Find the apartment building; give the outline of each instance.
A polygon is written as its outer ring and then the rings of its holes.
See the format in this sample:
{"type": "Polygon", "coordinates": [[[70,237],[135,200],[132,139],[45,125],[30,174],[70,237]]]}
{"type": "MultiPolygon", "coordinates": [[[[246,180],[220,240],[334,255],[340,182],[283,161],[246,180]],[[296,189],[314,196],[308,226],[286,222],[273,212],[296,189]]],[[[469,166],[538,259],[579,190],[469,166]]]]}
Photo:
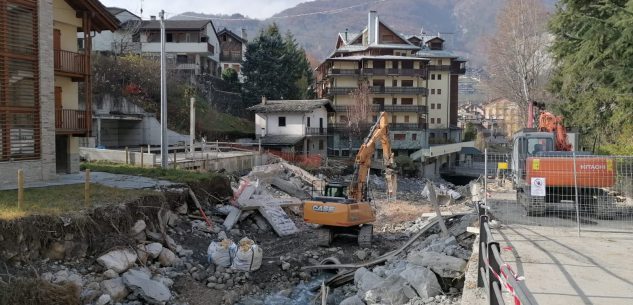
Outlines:
{"type": "MultiPolygon", "coordinates": [[[[317,93],[322,97],[331,98],[337,114],[330,117],[330,128],[332,136],[328,144],[330,156],[344,156],[350,154],[346,131],[349,119],[347,113],[357,101],[349,94],[359,88],[359,84],[364,83],[369,86],[372,115],[367,120],[367,125],[372,123],[378,112],[385,111],[390,114],[390,131],[394,153],[408,155],[431,144],[441,144],[461,141],[461,132],[457,125],[457,92],[458,76],[465,73],[465,62],[444,49],[443,39],[436,36],[431,37],[416,35],[405,37],[380,20],[376,11],[370,11],[366,28],[361,33],[339,32],[335,50],[317,69],[317,93]]],[[[361,138],[353,139],[352,152],[359,147],[361,138]]]]}
{"type": "Polygon", "coordinates": [[[493,133],[502,135],[508,139],[511,139],[514,134],[524,127],[525,121],[524,116],[521,115],[518,104],[511,101],[505,98],[496,98],[483,104],[484,114],[484,126],[493,133]]]}
{"type": "MultiPolygon", "coordinates": [[[[92,40],[92,51],[108,54],[108,53],[115,54],[139,53],[141,49],[139,33],[142,18],[123,8],[115,7],[108,7],[107,9],[117,20],[119,24],[119,28],[115,31],[104,31],[100,33],[94,33],[92,40]]],[[[78,37],[79,48],[83,48],[83,37],[78,37]]]]}
{"type": "MultiPolygon", "coordinates": [[[[166,38],[165,48],[167,55],[167,59],[170,69],[193,73],[195,75],[206,74],[218,76],[221,72],[219,64],[220,60],[219,42],[215,28],[211,20],[165,20],[166,38]]],[[[145,55],[154,56],[158,57],[161,49],[160,22],[153,15],[150,20],[142,21],[140,29],[139,40],[141,44],[141,52],[145,55]]]]}
{"type": "Polygon", "coordinates": [[[220,52],[220,62],[221,72],[229,68],[235,70],[238,74],[241,82],[243,78],[241,72],[242,64],[246,52],[247,44],[247,36],[245,28],[241,30],[241,36],[225,28],[217,33],[221,51],[220,52]]]}
{"type": "Polygon", "coordinates": [[[98,0],[0,0],[0,33],[10,33],[0,36],[0,120],[0,183],[11,183],[15,181],[17,169],[22,169],[28,181],[49,179],[60,173],[75,172],[79,170],[79,140],[89,135],[91,125],[90,121],[92,88],[90,66],[91,33],[106,30],[115,31],[119,23],[98,0]],[[78,50],[77,33],[83,33],[84,52],[78,50]]]}

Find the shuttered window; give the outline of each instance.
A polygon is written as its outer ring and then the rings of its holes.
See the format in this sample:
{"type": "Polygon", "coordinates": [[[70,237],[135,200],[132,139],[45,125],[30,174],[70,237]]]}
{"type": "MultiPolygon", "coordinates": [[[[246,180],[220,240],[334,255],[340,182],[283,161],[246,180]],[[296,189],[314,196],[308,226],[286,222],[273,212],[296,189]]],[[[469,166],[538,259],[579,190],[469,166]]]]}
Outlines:
{"type": "Polygon", "coordinates": [[[40,116],[38,56],[37,9],[37,0],[0,0],[0,161],[34,159],[39,158],[40,150],[40,116]]]}

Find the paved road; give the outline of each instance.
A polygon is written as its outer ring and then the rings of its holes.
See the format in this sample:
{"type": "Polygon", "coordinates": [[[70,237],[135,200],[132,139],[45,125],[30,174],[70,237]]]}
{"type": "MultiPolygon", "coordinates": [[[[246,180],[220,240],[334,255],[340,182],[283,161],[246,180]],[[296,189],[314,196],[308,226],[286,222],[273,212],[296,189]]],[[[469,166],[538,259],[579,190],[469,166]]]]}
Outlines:
{"type": "Polygon", "coordinates": [[[502,256],[519,275],[525,275],[527,285],[540,305],[549,304],[633,304],[633,229],[627,233],[589,232],[584,231],[578,236],[574,221],[555,217],[527,217],[511,200],[513,194],[492,194],[492,198],[488,200],[493,208],[493,213],[503,225],[492,233],[503,248],[509,247],[502,251],[502,256]]]}
{"type": "MultiPolygon", "coordinates": [[[[136,176],[111,174],[102,172],[91,172],[91,182],[94,183],[116,188],[125,189],[134,189],[157,188],[178,185],[169,181],[168,181],[136,176]]],[[[35,188],[53,186],[77,184],[81,184],[85,182],[85,172],[80,172],[82,173],[59,175],[54,179],[45,181],[29,182],[24,183],[26,188],[35,188]]],[[[17,189],[17,184],[0,184],[0,190],[6,190],[17,189]]]]}

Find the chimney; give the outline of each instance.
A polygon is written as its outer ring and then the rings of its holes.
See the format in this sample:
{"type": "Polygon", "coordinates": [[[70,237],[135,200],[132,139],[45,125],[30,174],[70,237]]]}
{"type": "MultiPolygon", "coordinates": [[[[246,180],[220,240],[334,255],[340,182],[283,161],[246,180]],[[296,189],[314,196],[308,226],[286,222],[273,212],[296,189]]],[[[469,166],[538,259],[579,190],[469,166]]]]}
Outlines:
{"type": "Polygon", "coordinates": [[[369,45],[376,43],[377,43],[377,39],[376,39],[378,28],[377,29],[377,24],[378,16],[376,11],[372,10],[371,10],[368,15],[368,28],[367,26],[368,34],[368,39],[367,41],[369,45]]]}
{"type": "Polygon", "coordinates": [[[347,44],[348,41],[348,28],[346,28],[345,31],[345,40],[347,44]]]}
{"type": "Polygon", "coordinates": [[[243,28],[241,30],[241,37],[243,40],[247,40],[247,35],[246,30],[247,29],[243,28]]]}
{"type": "Polygon", "coordinates": [[[155,15],[151,15],[150,17],[150,21],[151,20],[155,21],[156,20],[156,16],[155,15]]]}
{"type": "Polygon", "coordinates": [[[267,103],[267,98],[264,96],[263,95],[261,101],[262,105],[266,105],[267,103]]]}

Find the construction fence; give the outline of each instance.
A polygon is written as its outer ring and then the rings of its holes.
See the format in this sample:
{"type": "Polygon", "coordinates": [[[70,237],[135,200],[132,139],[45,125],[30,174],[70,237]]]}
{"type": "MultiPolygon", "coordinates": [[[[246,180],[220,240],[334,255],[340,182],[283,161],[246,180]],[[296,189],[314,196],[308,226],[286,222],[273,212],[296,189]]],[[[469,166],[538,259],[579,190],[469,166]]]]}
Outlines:
{"type": "Polygon", "coordinates": [[[499,221],[507,223],[553,227],[555,232],[603,231],[633,233],[633,156],[604,156],[592,155],[580,152],[541,152],[513,159],[507,154],[498,154],[485,152],[484,157],[484,166],[487,178],[485,184],[487,204],[491,207],[493,214],[499,221]],[[571,230],[556,230],[562,226],[571,230]]]}

